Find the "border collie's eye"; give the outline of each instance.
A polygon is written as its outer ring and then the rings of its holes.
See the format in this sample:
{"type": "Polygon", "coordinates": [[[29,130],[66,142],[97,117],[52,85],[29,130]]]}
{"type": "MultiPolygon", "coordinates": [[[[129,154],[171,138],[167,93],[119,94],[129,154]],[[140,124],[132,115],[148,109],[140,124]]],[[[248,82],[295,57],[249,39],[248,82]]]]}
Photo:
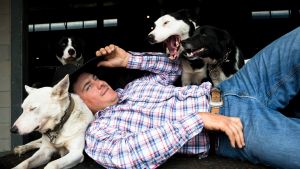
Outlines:
{"type": "Polygon", "coordinates": [[[170,21],[166,21],[165,23],[164,21],[164,25],[168,24],[169,22],[170,21]]]}

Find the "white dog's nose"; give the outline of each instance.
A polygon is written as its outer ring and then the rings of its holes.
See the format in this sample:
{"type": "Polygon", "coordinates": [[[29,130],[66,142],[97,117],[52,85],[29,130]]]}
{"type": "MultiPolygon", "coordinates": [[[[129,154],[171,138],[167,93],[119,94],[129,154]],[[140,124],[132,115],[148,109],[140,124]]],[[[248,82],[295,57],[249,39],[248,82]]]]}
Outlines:
{"type": "Polygon", "coordinates": [[[18,128],[15,126],[13,126],[10,130],[11,133],[18,133],[18,128]]]}
{"type": "Polygon", "coordinates": [[[151,44],[152,44],[156,43],[155,38],[156,37],[152,34],[149,34],[147,37],[148,42],[151,44]]]}

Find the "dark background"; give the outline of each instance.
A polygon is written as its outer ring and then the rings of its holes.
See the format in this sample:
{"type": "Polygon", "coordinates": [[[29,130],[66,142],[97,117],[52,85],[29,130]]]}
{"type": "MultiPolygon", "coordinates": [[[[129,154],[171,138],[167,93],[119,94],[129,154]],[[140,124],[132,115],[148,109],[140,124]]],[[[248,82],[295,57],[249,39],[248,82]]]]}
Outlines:
{"type": "Polygon", "coordinates": [[[117,44],[127,50],[138,51],[164,51],[162,44],[150,45],[146,39],[147,35],[151,30],[153,23],[160,15],[178,10],[183,8],[192,9],[196,9],[200,12],[198,17],[201,25],[210,24],[227,30],[235,38],[236,42],[243,52],[246,58],[250,58],[263,47],[273,40],[296,27],[300,24],[299,3],[295,0],[200,0],[138,0],[52,0],[25,0],[25,19],[28,24],[49,23],[64,22],[86,20],[98,20],[97,28],[76,30],[70,30],[39,32],[29,32],[27,44],[28,48],[27,53],[28,67],[27,84],[33,84],[40,81],[44,85],[50,84],[51,78],[54,70],[60,64],[55,57],[54,49],[55,45],[61,36],[66,35],[74,35],[83,39],[85,43],[85,57],[89,58],[94,56],[97,49],[111,43],[117,44]],[[272,10],[289,10],[291,15],[287,18],[251,19],[251,11],[270,11],[272,10]],[[103,27],[102,19],[118,18],[118,27],[103,27]],[[145,17],[149,15],[149,20],[145,17]]]}
{"type": "MultiPolygon", "coordinates": [[[[232,35],[246,58],[250,58],[257,52],[273,40],[295,28],[300,25],[300,0],[180,0],[77,0],[23,0],[24,10],[21,21],[25,26],[23,32],[25,42],[24,57],[22,61],[24,70],[22,76],[23,83],[30,86],[47,86],[51,84],[54,72],[60,64],[57,60],[55,54],[55,45],[62,36],[67,35],[74,35],[82,39],[85,43],[85,51],[84,56],[87,59],[95,56],[95,51],[101,47],[113,43],[118,45],[127,50],[138,51],[165,51],[163,44],[151,45],[146,40],[147,35],[151,30],[154,21],[160,16],[166,13],[173,12],[183,8],[198,10],[200,25],[204,25],[208,24],[225,29],[232,35]],[[45,23],[70,22],[71,21],[98,20],[97,28],[87,29],[34,32],[29,32],[27,25],[45,23]],[[251,11],[272,11],[274,10],[289,10],[290,14],[288,18],[280,18],[252,19],[251,11]],[[103,27],[102,20],[118,18],[118,27],[103,27]],[[145,17],[149,15],[149,20],[145,17]]],[[[299,103],[300,97],[299,94],[283,112],[297,112],[300,118],[300,112],[299,103]]],[[[24,143],[38,137],[29,135],[24,137],[24,143]]],[[[131,76],[133,72],[121,71],[120,75],[131,76]]],[[[111,77],[114,78],[116,74],[111,77]]]]}

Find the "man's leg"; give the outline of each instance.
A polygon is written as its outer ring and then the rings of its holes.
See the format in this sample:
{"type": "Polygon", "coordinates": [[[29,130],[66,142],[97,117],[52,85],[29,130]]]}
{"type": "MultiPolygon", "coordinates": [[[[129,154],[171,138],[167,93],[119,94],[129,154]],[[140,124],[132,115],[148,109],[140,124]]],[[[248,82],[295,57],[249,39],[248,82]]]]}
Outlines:
{"type": "Polygon", "coordinates": [[[225,88],[227,92],[235,91],[237,89],[242,89],[245,94],[250,95],[260,100],[261,103],[274,110],[283,109],[289,102],[300,90],[300,26],[292,31],[281,37],[263,49],[258,53],[237,73],[230,79],[220,84],[220,88],[225,88]]]}
{"type": "Polygon", "coordinates": [[[217,153],[219,155],[237,159],[247,160],[253,163],[259,163],[276,168],[282,168],[289,169],[300,168],[300,148],[299,144],[300,136],[300,119],[296,118],[291,118],[284,116],[284,115],[266,107],[257,100],[251,97],[232,95],[226,95],[224,101],[225,105],[221,108],[221,112],[227,116],[240,117],[243,124],[244,130],[245,147],[242,149],[236,149],[232,148],[227,136],[223,134],[219,136],[219,147],[217,153]]]}
{"type": "Polygon", "coordinates": [[[299,144],[300,136],[300,119],[289,118],[276,111],[283,108],[288,104],[290,99],[294,97],[299,92],[300,86],[300,27],[283,36],[278,39],[266,47],[257,54],[236,74],[231,78],[223,82],[219,86],[223,93],[224,99],[224,105],[221,109],[221,115],[240,117],[244,126],[244,135],[247,146],[243,149],[232,149],[226,136],[220,135],[219,139],[220,143],[217,154],[250,161],[254,163],[261,163],[275,167],[284,168],[300,168],[300,148],[299,144]]]}

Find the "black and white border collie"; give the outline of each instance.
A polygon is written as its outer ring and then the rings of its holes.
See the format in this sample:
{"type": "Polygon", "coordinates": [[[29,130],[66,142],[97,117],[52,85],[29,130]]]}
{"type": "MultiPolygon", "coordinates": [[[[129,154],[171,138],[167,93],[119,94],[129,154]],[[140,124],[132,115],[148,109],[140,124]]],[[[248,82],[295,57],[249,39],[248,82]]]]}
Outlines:
{"type": "Polygon", "coordinates": [[[56,50],[56,56],[59,61],[62,65],[69,64],[82,65],[84,61],[83,54],[83,42],[79,38],[63,36],[58,42],[56,50]]]}
{"type": "MultiPolygon", "coordinates": [[[[166,45],[168,56],[169,54],[169,59],[174,60],[178,59],[183,49],[181,45],[181,41],[186,39],[190,37],[193,33],[199,26],[194,18],[194,14],[190,10],[186,9],[182,9],[172,13],[166,14],[158,18],[154,23],[154,28],[148,35],[148,40],[150,44],[163,43],[166,45]]],[[[201,84],[202,80],[206,75],[206,66],[204,62],[200,60],[192,65],[192,70],[188,67],[191,67],[189,62],[182,57],[182,62],[183,72],[181,78],[181,85],[184,86],[191,84],[201,84]],[[201,79],[201,81],[198,80],[201,79]]]]}
{"type": "Polygon", "coordinates": [[[214,86],[227,79],[239,70],[245,63],[244,59],[242,55],[241,51],[230,34],[226,30],[215,27],[210,25],[206,25],[200,27],[195,30],[192,36],[187,39],[182,41],[181,44],[183,48],[182,56],[180,56],[184,58],[189,62],[191,66],[185,69],[193,70],[193,65],[199,62],[199,60],[206,63],[207,72],[206,76],[211,80],[214,86]]]}
{"type": "Polygon", "coordinates": [[[160,43],[164,42],[165,43],[167,48],[167,52],[169,53],[169,58],[173,60],[176,59],[179,55],[181,48],[180,49],[180,44],[181,40],[184,40],[191,36],[196,28],[198,27],[197,23],[192,19],[192,15],[190,11],[186,9],[182,9],[173,13],[167,14],[164,15],[158,18],[154,23],[154,28],[148,35],[148,41],[152,44],[160,43]]]}
{"type": "Polygon", "coordinates": [[[161,43],[165,43],[169,57],[172,60],[180,59],[181,61],[183,71],[181,77],[181,85],[184,86],[192,84],[200,84],[204,81],[210,80],[215,86],[235,72],[244,64],[244,60],[242,59],[242,55],[239,49],[235,44],[229,33],[223,30],[213,27],[204,26],[204,28],[197,24],[197,16],[190,10],[182,9],[172,13],[166,14],[158,18],[154,23],[155,27],[148,35],[148,40],[150,44],[161,43]],[[188,53],[189,50],[187,45],[191,42],[188,40],[195,32],[195,36],[198,37],[197,33],[201,30],[210,30],[215,33],[215,35],[209,34],[209,39],[214,37],[217,38],[214,43],[207,44],[209,47],[206,53],[212,50],[211,55],[206,55],[203,57],[196,58],[196,54],[192,57],[193,53],[188,53]],[[226,57],[228,58],[223,61],[221,68],[215,69],[216,64],[222,63],[219,59],[224,51],[228,51],[226,57]],[[183,54],[184,47],[183,49],[182,41],[185,41],[185,54],[183,54]],[[221,47],[222,43],[225,43],[223,47],[221,47]],[[233,55],[237,59],[232,59],[233,55]],[[220,69],[219,73],[215,72],[220,69]],[[221,70],[224,73],[220,73],[221,70]]]}

